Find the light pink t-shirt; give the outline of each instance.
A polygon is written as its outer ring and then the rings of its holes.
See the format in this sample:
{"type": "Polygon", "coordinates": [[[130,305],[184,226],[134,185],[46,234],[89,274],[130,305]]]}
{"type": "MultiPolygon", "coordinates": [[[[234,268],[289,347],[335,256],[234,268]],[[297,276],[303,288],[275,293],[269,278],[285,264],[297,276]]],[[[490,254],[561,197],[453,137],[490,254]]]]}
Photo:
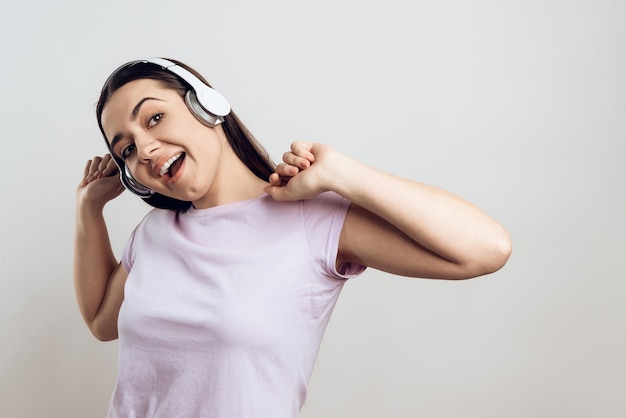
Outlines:
{"type": "Polygon", "coordinates": [[[109,417],[128,417],[295,418],[304,402],[307,386],[326,325],[346,278],[358,275],[365,267],[357,265],[343,266],[340,274],[335,268],[339,235],[350,202],[329,191],[312,200],[278,203],[268,196],[185,213],[155,209],[138,225],[125,248],[122,263],[129,274],[125,287],[125,298],[119,314],[119,362],[118,379],[109,410],[109,417]]]}

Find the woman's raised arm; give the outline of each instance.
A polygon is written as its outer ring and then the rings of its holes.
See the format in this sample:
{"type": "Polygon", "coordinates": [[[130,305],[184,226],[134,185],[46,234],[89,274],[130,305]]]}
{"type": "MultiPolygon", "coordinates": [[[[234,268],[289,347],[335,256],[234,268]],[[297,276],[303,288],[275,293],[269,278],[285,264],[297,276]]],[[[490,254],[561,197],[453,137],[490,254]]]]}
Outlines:
{"type": "Polygon", "coordinates": [[[338,193],[353,203],[346,217],[340,240],[337,264],[358,263],[395,274],[414,277],[449,279],[463,279],[491,273],[501,268],[506,262],[511,252],[511,240],[509,234],[500,224],[474,205],[456,195],[440,189],[383,172],[354,160],[326,145],[297,141],[283,157],[284,163],[279,165],[266,191],[279,201],[309,198],[328,190],[338,193]]]}
{"type": "Polygon", "coordinates": [[[117,261],[112,250],[106,225],[103,214],[105,204],[119,195],[124,189],[117,175],[117,168],[109,155],[97,157],[87,162],[82,180],[77,190],[76,223],[74,257],[74,283],[79,309],[87,325],[96,338],[103,340],[111,340],[117,338],[117,318],[123,298],[123,288],[127,273],[117,261]]]}

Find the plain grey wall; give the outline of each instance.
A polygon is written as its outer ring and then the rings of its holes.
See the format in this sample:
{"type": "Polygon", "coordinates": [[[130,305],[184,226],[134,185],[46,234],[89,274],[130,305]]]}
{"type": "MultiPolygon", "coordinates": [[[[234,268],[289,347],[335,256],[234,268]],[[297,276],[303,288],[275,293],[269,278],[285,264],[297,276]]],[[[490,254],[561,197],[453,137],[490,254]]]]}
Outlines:
{"type": "MultiPolygon", "coordinates": [[[[199,69],[229,100],[245,122],[277,160],[293,139],[327,142],[365,162],[391,172],[449,189],[477,203],[508,227],[514,239],[514,253],[507,267],[494,275],[463,282],[442,282],[400,278],[372,271],[349,283],[340,299],[320,353],[303,418],[454,417],[625,417],[626,358],[625,189],[626,125],[626,4],[622,1],[486,0],[286,1],[61,1],[2,2],[0,14],[1,77],[0,118],[2,131],[0,341],[0,417],[104,417],[116,374],[117,343],[98,343],[83,325],[74,299],[71,272],[75,190],[86,159],[105,151],[94,117],[94,104],[105,77],[122,62],[148,56],[166,56],[180,59],[199,69]]],[[[127,193],[106,208],[117,255],[147,207],[127,193]]]]}

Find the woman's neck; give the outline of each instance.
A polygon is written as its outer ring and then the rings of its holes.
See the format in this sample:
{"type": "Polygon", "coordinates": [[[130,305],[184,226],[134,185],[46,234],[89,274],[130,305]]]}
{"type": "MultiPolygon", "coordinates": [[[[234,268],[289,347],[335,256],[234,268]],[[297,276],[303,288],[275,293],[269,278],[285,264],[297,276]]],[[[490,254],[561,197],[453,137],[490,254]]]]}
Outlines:
{"type": "Polygon", "coordinates": [[[264,192],[264,188],[268,185],[268,181],[258,178],[235,154],[229,146],[224,151],[220,165],[219,173],[216,177],[210,191],[200,199],[193,202],[193,206],[197,209],[202,209],[222,205],[228,203],[252,199],[261,196],[264,192]]]}

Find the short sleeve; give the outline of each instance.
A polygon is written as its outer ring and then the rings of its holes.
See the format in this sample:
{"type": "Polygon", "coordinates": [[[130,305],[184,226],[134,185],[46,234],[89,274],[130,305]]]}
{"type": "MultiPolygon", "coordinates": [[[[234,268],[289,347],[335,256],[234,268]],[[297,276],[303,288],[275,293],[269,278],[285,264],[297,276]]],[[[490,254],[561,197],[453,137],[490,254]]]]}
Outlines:
{"type": "Polygon", "coordinates": [[[122,266],[128,274],[131,270],[134,263],[134,248],[135,236],[137,229],[137,227],[131,234],[124,248],[122,255],[122,266]]]}
{"type": "Polygon", "coordinates": [[[332,277],[345,279],[356,277],[367,268],[359,264],[345,264],[336,269],[336,263],[339,246],[339,240],[344,221],[351,203],[350,201],[333,192],[325,192],[313,199],[303,201],[303,221],[312,258],[323,274],[332,277]]]}

